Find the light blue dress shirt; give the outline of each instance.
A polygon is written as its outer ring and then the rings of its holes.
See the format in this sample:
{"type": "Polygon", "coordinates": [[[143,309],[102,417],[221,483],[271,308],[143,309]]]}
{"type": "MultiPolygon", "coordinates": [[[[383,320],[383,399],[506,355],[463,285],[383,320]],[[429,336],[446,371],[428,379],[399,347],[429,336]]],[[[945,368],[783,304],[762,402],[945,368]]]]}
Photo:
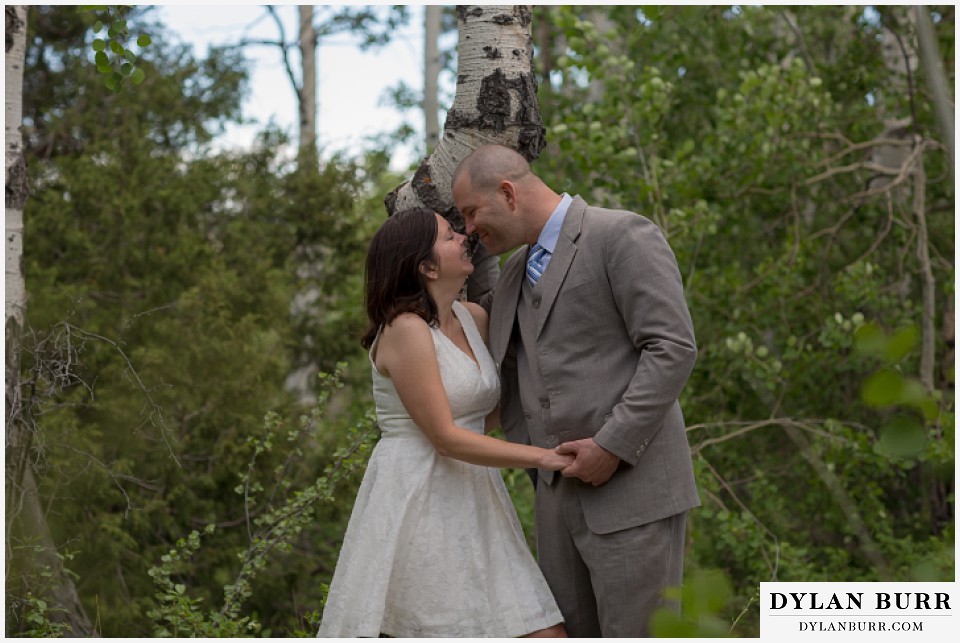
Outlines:
{"type": "MultiPolygon", "coordinates": [[[[537,243],[548,251],[548,255],[541,260],[541,262],[545,271],[555,249],[564,220],[568,209],[572,201],[572,197],[566,193],[563,193],[560,202],[551,214],[548,220],[541,231],[537,243]]],[[[531,252],[528,249],[528,260],[531,252]]]]}

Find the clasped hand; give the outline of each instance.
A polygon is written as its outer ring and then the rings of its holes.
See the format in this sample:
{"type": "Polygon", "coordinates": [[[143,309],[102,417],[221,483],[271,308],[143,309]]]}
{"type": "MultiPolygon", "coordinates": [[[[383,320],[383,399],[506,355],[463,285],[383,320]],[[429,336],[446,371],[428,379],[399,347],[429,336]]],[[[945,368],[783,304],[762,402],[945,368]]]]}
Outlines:
{"type": "Polygon", "coordinates": [[[602,447],[591,438],[587,438],[563,443],[555,448],[555,452],[562,455],[574,455],[574,461],[560,471],[564,477],[576,477],[595,486],[599,486],[608,481],[615,471],[619,463],[619,458],[602,447]]]}

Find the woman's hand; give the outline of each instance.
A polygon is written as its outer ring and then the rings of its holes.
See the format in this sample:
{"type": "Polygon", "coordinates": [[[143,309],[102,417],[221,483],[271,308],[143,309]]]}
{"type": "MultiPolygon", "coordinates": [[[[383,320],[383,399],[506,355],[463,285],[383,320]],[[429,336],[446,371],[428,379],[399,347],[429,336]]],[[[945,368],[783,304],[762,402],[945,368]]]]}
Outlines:
{"type": "Polygon", "coordinates": [[[561,471],[575,462],[575,456],[568,454],[558,454],[555,450],[543,449],[543,458],[539,466],[544,469],[555,471],[561,471]]]}

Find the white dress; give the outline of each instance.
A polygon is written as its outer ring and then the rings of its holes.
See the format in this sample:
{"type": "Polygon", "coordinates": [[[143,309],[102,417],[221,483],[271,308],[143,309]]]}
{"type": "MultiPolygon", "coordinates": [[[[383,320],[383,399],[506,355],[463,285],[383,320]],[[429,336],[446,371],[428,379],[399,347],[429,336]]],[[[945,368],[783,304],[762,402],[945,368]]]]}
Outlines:
{"type": "MultiPolygon", "coordinates": [[[[470,464],[439,455],[403,407],[392,381],[378,372],[371,359],[374,397],[382,436],[371,455],[346,532],[319,629],[319,637],[376,637],[382,633],[394,637],[516,637],[562,622],[562,616],[525,541],[519,521],[498,469],[470,464]]],[[[483,434],[485,418],[499,398],[499,375],[469,311],[458,302],[453,306],[480,366],[437,329],[431,328],[443,383],[457,426],[483,434]]]]}

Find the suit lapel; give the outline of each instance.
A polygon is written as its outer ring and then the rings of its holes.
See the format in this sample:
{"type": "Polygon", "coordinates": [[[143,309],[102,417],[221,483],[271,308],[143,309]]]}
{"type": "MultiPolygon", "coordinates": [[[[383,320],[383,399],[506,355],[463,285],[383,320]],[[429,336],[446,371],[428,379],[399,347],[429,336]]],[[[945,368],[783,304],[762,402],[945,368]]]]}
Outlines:
{"type": "Polygon", "coordinates": [[[578,195],[570,205],[566,214],[556,246],[546,270],[538,285],[542,294],[541,309],[537,330],[537,336],[541,334],[543,328],[577,251],[575,242],[580,235],[586,204],[578,195]]]}
{"type": "Polygon", "coordinates": [[[494,360],[499,367],[506,353],[514,325],[522,280],[524,272],[523,268],[528,246],[524,245],[516,251],[506,263],[500,279],[497,284],[491,312],[490,331],[490,343],[494,360]]]}

